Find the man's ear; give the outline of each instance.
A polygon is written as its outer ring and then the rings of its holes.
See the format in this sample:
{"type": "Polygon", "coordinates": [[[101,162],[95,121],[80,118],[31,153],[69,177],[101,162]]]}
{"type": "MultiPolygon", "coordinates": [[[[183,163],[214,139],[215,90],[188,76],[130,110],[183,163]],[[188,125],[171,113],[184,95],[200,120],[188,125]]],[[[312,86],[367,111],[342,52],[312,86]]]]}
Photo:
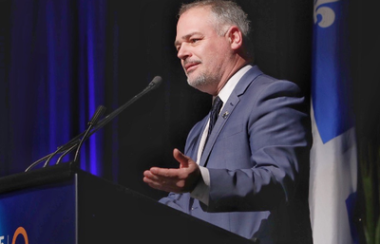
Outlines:
{"type": "Polygon", "coordinates": [[[230,42],[231,47],[233,50],[237,50],[241,48],[243,44],[243,35],[239,28],[236,26],[231,26],[228,31],[227,30],[226,37],[227,37],[229,42],[230,42]]]}

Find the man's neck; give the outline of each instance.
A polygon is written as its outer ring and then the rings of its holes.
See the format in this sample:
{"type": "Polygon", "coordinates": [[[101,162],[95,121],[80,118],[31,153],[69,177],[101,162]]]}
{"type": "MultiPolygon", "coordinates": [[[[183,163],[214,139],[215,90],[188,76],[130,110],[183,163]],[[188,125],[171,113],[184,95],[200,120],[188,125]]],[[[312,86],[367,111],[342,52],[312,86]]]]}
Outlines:
{"type": "Polygon", "coordinates": [[[239,57],[234,64],[228,73],[222,79],[219,83],[215,92],[212,94],[211,95],[215,96],[220,93],[220,92],[226,84],[231,77],[242,68],[246,66],[249,62],[239,56],[239,57]]]}

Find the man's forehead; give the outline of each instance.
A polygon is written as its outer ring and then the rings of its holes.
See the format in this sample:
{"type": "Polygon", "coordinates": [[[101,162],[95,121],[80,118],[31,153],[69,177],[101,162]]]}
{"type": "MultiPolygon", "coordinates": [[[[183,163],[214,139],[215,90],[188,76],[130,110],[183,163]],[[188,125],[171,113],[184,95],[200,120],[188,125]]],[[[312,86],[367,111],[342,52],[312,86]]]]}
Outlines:
{"type": "Polygon", "coordinates": [[[208,34],[205,32],[209,32],[212,31],[211,28],[213,29],[215,28],[215,24],[213,18],[210,18],[210,15],[199,12],[195,14],[191,13],[192,9],[191,9],[182,14],[177,24],[177,34],[176,38],[177,40],[181,39],[185,39],[191,35],[198,34],[208,34]]]}

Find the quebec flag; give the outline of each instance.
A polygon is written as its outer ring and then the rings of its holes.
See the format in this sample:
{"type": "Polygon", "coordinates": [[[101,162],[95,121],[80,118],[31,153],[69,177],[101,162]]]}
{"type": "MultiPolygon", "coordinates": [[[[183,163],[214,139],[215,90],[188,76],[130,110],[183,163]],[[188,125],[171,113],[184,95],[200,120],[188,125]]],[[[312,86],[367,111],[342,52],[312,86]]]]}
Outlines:
{"type": "Polygon", "coordinates": [[[357,243],[357,235],[352,221],[357,185],[357,165],[356,142],[351,90],[352,82],[350,74],[350,57],[348,29],[348,0],[314,0],[314,14],[312,78],[311,110],[313,141],[310,158],[310,178],[309,201],[314,244],[346,244],[357,243]]]}

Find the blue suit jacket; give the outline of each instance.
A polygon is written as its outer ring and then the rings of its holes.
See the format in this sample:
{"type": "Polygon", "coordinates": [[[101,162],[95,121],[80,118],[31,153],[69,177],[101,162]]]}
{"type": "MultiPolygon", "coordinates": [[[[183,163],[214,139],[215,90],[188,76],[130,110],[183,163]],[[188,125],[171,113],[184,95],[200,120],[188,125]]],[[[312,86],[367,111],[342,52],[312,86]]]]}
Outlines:
{"type": "MultiPolygon", "coordinates": [[[[277,80],[262,73],[257,66],[253,66],[239,81],[222,110],[206,145],[199,164],[207,167],[210,173],[210,184],[209,205],[207,206],[195,199],[191,198],[189,194],[178,194],[170,193],[168,197],[162,198],[160,202],[249,239],[259,238],[260,244],[267,243],[299,243],[311,243],[311,236],[307,197],[307,178],[309,166],[308,159],[310,143],[309,116],[303,110],[305,109],[304,98],[295,84],[288,81],[277,80]]],[[[208,115],[191,129],[186,142],[185,154],[195,160],[202,133],[208,120],[208,115]]]]}

